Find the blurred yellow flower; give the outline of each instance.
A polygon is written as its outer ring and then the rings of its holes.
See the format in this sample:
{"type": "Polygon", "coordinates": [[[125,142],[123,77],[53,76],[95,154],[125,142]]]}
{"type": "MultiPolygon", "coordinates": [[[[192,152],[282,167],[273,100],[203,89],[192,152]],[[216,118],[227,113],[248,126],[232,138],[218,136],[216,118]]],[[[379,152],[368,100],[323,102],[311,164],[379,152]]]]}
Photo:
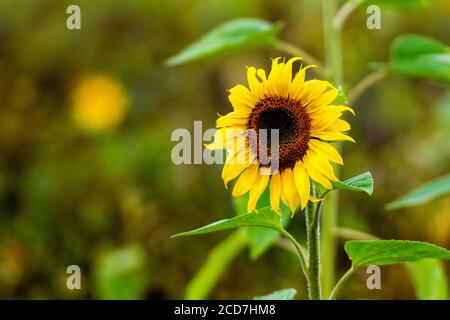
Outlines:
{"type": "Polygon", "coordinates": [[[79,127],[87,131],[96,132],[106,130],[117,126],[122,120],[128,108],[128,97],[126,92],[120,83],[103,75],[93,75],[82,80],[72,93],[73,106],[72,107],[72,114],[73,118],[79,127]]]}

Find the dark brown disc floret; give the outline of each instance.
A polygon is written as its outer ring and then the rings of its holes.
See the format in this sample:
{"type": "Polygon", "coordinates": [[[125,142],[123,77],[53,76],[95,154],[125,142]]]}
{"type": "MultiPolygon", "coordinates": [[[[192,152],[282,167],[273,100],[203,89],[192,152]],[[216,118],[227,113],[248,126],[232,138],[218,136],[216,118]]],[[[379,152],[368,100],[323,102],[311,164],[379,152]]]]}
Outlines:
{"type": "Polygon", "coordinates": [[[262,166],[270,167],[273,162],[271,148],[271,129],[278,129],[279,141],[279,147],[278,151],[279,157],[279,167],[280,171],[286,168],[293,168],[298,160],[302,159],[308,148],[308,142],[310,138],[311,120],[305,108],[299,102],[287,97],[265,97],[258,102],[250,115],[247,127],[256,139],[250,138],[249,146],[252,151],[257,154],[257,158],[261,162],[262,166]],[[267,139],[261,138],[260,129],[267,129],[267,139]],[[267,152],[260,152],[257,150],[264,150],[267,152]]]}

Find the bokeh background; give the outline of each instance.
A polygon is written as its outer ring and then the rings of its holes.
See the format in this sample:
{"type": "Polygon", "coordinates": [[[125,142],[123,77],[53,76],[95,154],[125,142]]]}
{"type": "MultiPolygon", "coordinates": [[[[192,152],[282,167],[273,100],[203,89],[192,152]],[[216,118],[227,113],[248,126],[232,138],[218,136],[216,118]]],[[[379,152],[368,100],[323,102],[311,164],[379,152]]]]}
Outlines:
{"type": "MultiPolygon", "coordinates": [[[[145,298],[150,299],[183,298],[186,285],[206,259],[208,251],[227,236],[222,233],[187,239],[170,239],[172,234],[233,215],[232,201],[220,178],[221,165],[174,165],[171,161],[171,132],[177,128],[193,129],[193,120],[202,120],[205,128],[214,127],[217,112],[223,114],[230,110],[225,90],[245,80],[245,65],[270,66],[270,58],[282,54],[269,48],[251,49],[174,68],[164,68],[163,61],[218,24],[237,17],[253,17],[285,22],[281,38],[296,44],[322,59],[323,47],[320,0],[212,0],[208,1],[174,0],[163,1],[149,0],[109,1],[1,0],[0,5],[0,298],[59,299],[145,298]],[[66,285],[66,267],[73,264],[80,265],[82,272],[82,290],[67,290],[66,285]],[[70,31],[66,28],[66,8],[70,3],[81,6],[82,29],[70,31]]],[[[355,105],[357,117],[351,119],[356,144],[346,143],[344,149],[346,163],[341,176],[348,177],[370,170],[374,174],[375,190],[372,197],[355,193],[341,193],[340,225],[357,228],[387,238],[423,240],[450,248],[450,199],[444,198],[422,206],[387,213],[383,207],[386,203],[431,179],[450,171],[450,97],[448,86],[429,81],[390,76],[369,90],[355,105]]],[[[382,11],[382,30],[368,30],[365,26],[366,13],[362,7],[348,20],[343,37],[346,82],[351,86],[370,71],[368,63],[387,61],[389,44],[400,33],[417,33],[450,43],[450,3],[445,0],[435,0],[427,10],[402,13],[382,11]]],[[[211,298],[247,298],[292,286],[300,290],[298,298],[304,298],[304,284],[299,273],[296,258],[287,251],[274,247],[256,261],[250,261],[246,250],[229,266],[211,294],[211,298]]],[[[412,286],[403,266],[383,267],[382,290],[369,291],[365,286],[366,274],[362,271],[350,281],[342,297],[401,299],[415,298],[412,286]]],[[[343,272],[349,263],[343,251],[339,251],[339,272],[343,272]]]]}

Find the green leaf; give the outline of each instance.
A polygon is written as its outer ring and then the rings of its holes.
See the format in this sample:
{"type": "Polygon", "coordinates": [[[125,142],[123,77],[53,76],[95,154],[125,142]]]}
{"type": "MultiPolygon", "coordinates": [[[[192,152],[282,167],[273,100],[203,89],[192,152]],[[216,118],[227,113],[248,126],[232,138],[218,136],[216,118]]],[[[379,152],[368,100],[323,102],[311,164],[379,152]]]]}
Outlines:
{"type": "Polygon", "coordinates": [[[276,241],[280,237],[279,232],[274,230],[265,228],[257,227],[248,227],[247,230],[247,234],[249,239],[250,257],[252,260],[256,260],[258,258],[268,250],[276,241]]]}
{"type": "MultiPolygon", "coordinates": [[[[279,232],[271,229],[256,227],[248,227],[246,230],[249,241],[250,257],[253,261],[258,258],[272,246],[280,236],[279,232]]],[[[240,197],[234,198],[234,206],[237,214],[246,214],[247,212],[248,193],[240,197]]],[[[282,203],[280,203],[280,208],[282,215],[282,225],[284,229],[288,226],[291,216],[289,208],[282,203]]],[[[266,188],[266,190],[258,201],[257,208],[266,207],[270,207],[270,195],[269,188],[266,188]]]]}
{"type": "Polygon", "coordinates": [[[295,289],[291,288],[287,289],[285,289],[273,292],[273,293],[267,295],[259,296],[255,297],[254,300],[293,300],[295,295],[297,292],[295,289]]]}
{"type": "Polygon", "coordinates": [[[225,219],[214,222],[206,226],[190,231],[179,233],[171,237],[191,236],[210,233],[234,228],[243,227],[262,227],[272,229],[280,232],[283,231],[281,224],[280,217],[274,212],[269,208],[264,208],[256,210],[256,212],[240,215],[229,219],[225,219]]]}
{"type": "Polygon", "coordinates": [[[415,289],[417,298],[421,300],[448,300],[448,285],[446,275],[443,267],[441,261],[434,259],[424,259],[419,261],[406,264],[409,273],[413,282],[415,289]]]}
{"type": "Polygon", "coordinates": [[[165,61],[166,65],[173,66],[182,64],[203,58],[223,53],[240,48],[268,45],[272,44],[281,28],[281,23],[274,24],[264,20],[249,18],[242,18],[226,22],[218,26],[210,31],[198,40],[174,56],[165,61]]]}
{"type": "MultiPolygon", "coordinates": [[[[239,197],[233,197],[233,206],[236,213],[236,215],[240,215],[248,213],[247,210],[247,205],[249,198],[249,194],[247,193],[239,197]]],[[[261,199],[264,195],[264,192],[262,196],[258,201],[257,206],[258,208],[259,206],[261,199]]],[[[264,206],[260,206],[262,207],[266,207],[269,205],[265,204],[264,206]]]]}
{"type": "Polygon", "coordinates": [[[448,50],[445,45],[433,39],[422,36],[414,35],[402,35],[395,39],[392,45],[391,50],[391,58],[395,60],[410,59],[416,58],[418,56],[422,55],[431,54],[448,53],[448,50]]]}
{"type": "Polygon", "coordinates": [[[144,298],[146,288],[148,283],[147,262],[147,255],[142,247],[136,245],[132,245],[124,248],[113,250],[108,250],[99,254],[99,257],[94,266],[93,273],[93,281],[95,297],[99,299],[115,300],[116,299],[140,299],[144,298]]]}
{"type": "Polygon", "coordinates": [[[247,238],[245,234],[242,230],[237,230],[230,235],[224,240],[218,244],[215,248],[211,250],[204,264],[195,276],[189,283],[186,289],[185,298],[189,300],[199,300],[207,298],[210,292],[214,287],[220,277],[238,254],[244,249],[247,243],[247,238]]]}
{"type": "Polygon", "coordinates": [[[356,191],[360,192],[364,192],[370,195],[372,195],[373,191],[373,180],[372,176],[370,172],[366,172],[364,173],[359,175],[348,179],[344,181],[340,182],[332,182],[334,188],[337,189],[356,191]]]}
{"type": "Polygon", "coordinates": [[[388,65],[388,70],[393,73],[415,77],[421,77],[444,82],[450,84],[450,52],[446,45],[430,38],[414,35],[404,35],[395,39],[391,47],[390,61],[388,65]]]}
{"type": "Polygon", "coordinates": [[[405,10],[420,9],[425,8],[428,4],[428,0],[367,0],[366,2],[367,4],[371,4],[378,5],[384,8],[405,10]]]}
{"type": "Polygon", "coordinates": [[[397,240],[353,240],[345,242],[345,250],[352,261],[352,268],[356,269],[363,266],[374,265],[385,265],[417,261],[425,258],[450,259],[450,252],[444,248],[426,242],[397,240]]]}
{"type": "Polygon", "coordinates": [[[412,206],[426,203],[436,198],[446,195],[450,194],[450,174],[447,174],[429,182],[423,185],[393,201],[387,204],[386,207],[387,210],[392,210],[412,206]]]}

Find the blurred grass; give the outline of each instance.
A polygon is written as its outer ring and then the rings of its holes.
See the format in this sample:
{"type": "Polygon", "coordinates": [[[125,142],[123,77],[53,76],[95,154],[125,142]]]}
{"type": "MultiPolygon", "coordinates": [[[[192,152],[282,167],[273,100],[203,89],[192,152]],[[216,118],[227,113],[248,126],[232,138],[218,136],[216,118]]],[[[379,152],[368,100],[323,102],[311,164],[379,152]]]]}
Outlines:
{"type": "MultiPolygon", "coordinates": [[[[170,239],[171,234],[233,215],[231,199],[220,180],[220,166],[174,166],[170,160],[172,130],[182,127],[192,130],[193,120],[202,120],[204,128],[214,126],[217,111],[222,114],[230,110],[225,90],[245,79],[245,65],[269,66],[271,57],[281,54],[271,49],[251,50],[171,69],[162,67],[163,61],[219,23],[240,16],[286,21],[281,38],[294,42],[318,57],[323,57],[319,2],[287,0],[243,1],[234,0],[190,1],[185,0],[155,1],[133,0],[125,2],[78,0],[82,14],[82,31],[70,31],[65,28],[65,9],[72,1],[4,1],[0,2],[0,298],[182,298],[185,286],[207,257],[207,252],[227,235],[220,234],[184,240],[170,239]],[[71,94],[83,78],[90,74],[101,74],[118,80],[129,98],[129,110],[116,126],[99,132],[85,132],[73,120],[71,94]],[[82,268],[82,292],[65,289],[66,267],[72,263],[82,268]]],[[[372,199],[353,193],[342,193],[341,225],[351,227],[358,226],[381,237],[422,240],[450,248],[450,203],[447,197],[426,205],[394,212],[384,212],[383,205],[425,181],[450,171],[448,140],[450,117],[450,97],[447,86],[427,81],[390,77],[374,86],[355,104],[358,116],[351,120],[357,143],[345,145],[345,164],[342,176],[347,177],[369,170],[373,172],[376,186],[372,199]]],[[[401,14],[383,12],[383,27],[379,32],[365,29],[365,11],[360,9],[349,20],[343,37],[346,80],[352,85],[369,71],[367,62],[386,60],[390,41],[402,32],[424,34],[449,44],[450,6],[446,0],[438,0],[429,9],[401,14]]],[[[283,251],[273,249],[254,263],[243,254],[230,266],[211,298],[248,298],[285,287],[301,288],[295,257],[283,251]]],[[[409,278],[401,267],[388,267],[383,275],[383,291],[369,292],[362,281],[353,280],[348,295],[372,298],[414,298],[409,278]]],[[[339,260],[343,270],[348,264],[342,251],[339,260]]]]}

